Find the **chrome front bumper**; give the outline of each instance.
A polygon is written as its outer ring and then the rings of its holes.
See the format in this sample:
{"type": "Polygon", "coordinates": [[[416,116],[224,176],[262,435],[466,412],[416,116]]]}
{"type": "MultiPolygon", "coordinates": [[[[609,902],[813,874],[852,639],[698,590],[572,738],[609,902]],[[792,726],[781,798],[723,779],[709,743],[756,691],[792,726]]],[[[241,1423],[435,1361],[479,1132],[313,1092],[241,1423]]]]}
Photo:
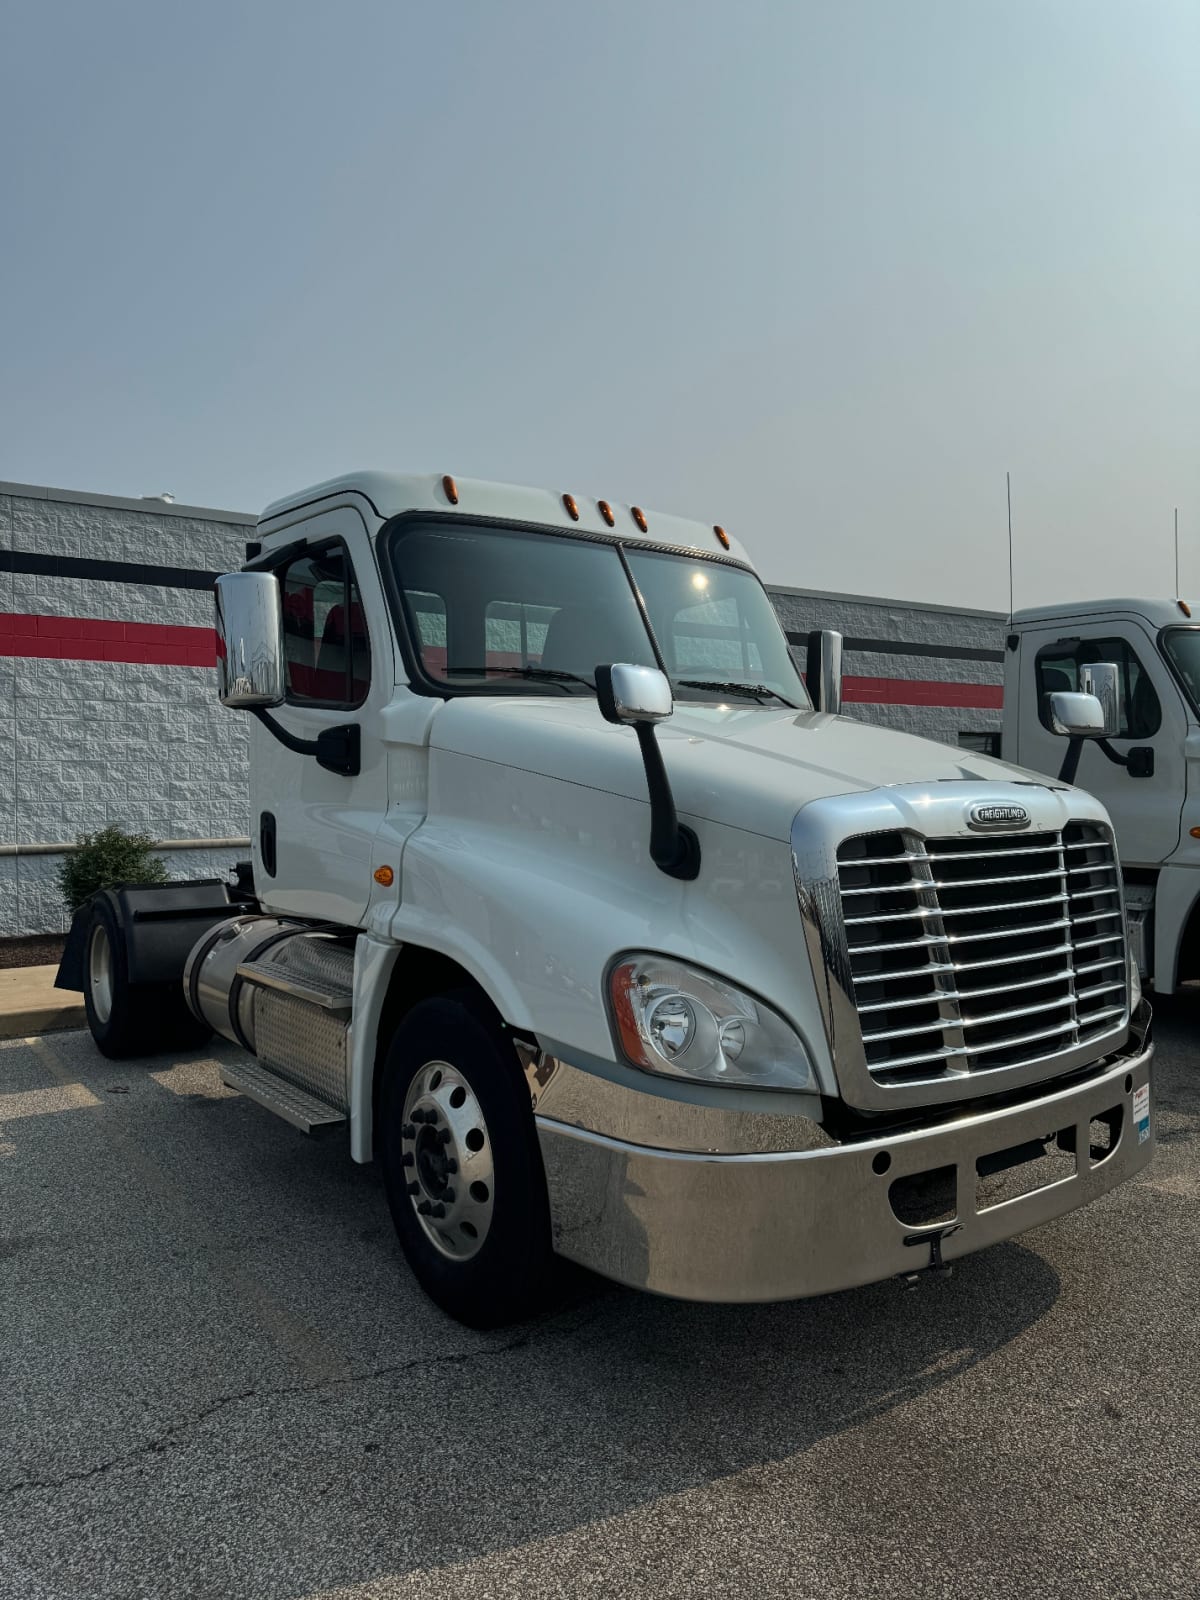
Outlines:
{"type": "Polygon", "coordinates": [[[934,1128],[821,1149],[747,1154],[714,1154],[649,1148],[537,1115],[537,1128],[550,1191],[555,1247],[562,1255],[624,1284],[679,1298],[714,1301],[768,1301],[812,1296],[914,1272],[998,1242],[1088,1203],[1148,1165],[1154,1149],[1153,1122],[1135,1126],[1136,1114],[1149,1116],[1150,1045],[1144,1045],[1086,1081],[1003,1110],[969,1114],[934,1128]],[[902,1220],[893,1208],[893,1185],[947,1168],[953,1169],[951,1215],[932,1224],[902,1220]],[[977,1163],[1019,1154],[1050,1136],[1054,1156],[1012,1164],[1006,1177],[1027,1183],[1050,1178],[1018,1198],[1002,1199],[978,1191],[998,1180],[977,1177],[977,1163]],[[1088,1125],[1110,1117],[1110,1147],[1096,1160],[1088,1125]]]}

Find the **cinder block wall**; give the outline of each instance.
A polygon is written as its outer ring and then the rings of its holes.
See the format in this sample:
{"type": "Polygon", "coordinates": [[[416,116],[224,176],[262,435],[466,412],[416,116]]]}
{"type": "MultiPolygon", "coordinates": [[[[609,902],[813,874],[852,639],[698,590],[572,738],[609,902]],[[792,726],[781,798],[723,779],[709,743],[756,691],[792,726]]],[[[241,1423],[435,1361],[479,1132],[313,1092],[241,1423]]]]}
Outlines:
{"type": "MultiPolygon", "coordinates": [[[[213,667],[211,574],[241,565],[252,516],[0,482],[0,847],[63,843],[112,821],[164,840],[218,840],[246,836],[246,721],[223,711],[216,699],[213,667]]],[[[62,855],[8,853],[0,853],[0,936],[61,929],[67,917],[53,878],[62,855]]],[[[208,848],[164,853],[172,877],[218,874],[245,850],[208,848]]]]}
{"type": "Polygon", "coordinates": [[[768,585],[776,609],[802,664],[805,639],[812,629],[833,628],[845,635],[843,669],[847,679],[846,714],[957,746],[965,735],[999,735],[1006,614],[819,591],[807,591],[768,585]]]}
{"type": "MultiPolygon", "coordinates": [[[[214,689],[211,577],[241,564],[253,516],[0,482],[0,937],[61,930],[68,919],[53,879],[63,855],[28,849],[65,843],[110,821],[162,839],[218,842],[163,854],[172,877],[218,875],[246,852],[236,841],[248,834],[247,719],[221,710],[214,689]]],[[[847,713],[949,742],[998,730],[1003,616],[863,597],[772,587],[772,596],[793,645],[801,652],[809,629],[834,626],[846,635],[847,713]]]]}

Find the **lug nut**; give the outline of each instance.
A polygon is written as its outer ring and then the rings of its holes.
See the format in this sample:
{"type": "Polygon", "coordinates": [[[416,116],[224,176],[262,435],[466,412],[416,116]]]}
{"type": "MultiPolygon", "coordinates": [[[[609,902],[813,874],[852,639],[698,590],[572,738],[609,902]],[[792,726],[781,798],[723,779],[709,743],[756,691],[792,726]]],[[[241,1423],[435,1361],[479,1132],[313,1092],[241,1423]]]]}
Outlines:
{"type": "Polygon", "coordinates": [[[413,1166],[414,1160],[413,1152],[405,1152],[402,1157],[402,1165],[409,1167],[413,1166]]]}
{"type": "Polygon", "coordinates": [[[446,1159],[445,1167],[447,1174],[456,1174],[458,1171],[458,1163],[454,1158],[446,1159]]]}
{"type": "Polygon", "coordinates": [[[429,1208],[430,1214],[435,1218],[443,1218],[446,1213],[444,1204],[438,1203],[429,1208]]]}
{"type": "Polygon", "coordinates": [[[424,1117],[425,1123],[432,1126],[437,1124],[438,1120],[438,1114],[435,1109],[431,1108],[425,1112],[424,1117]]]}
{"type": "Polygon", "coordinates": [[[417,1207],[418,1214],[427,1215],[431,1214],[433,1208],[428,1200],[422,1200],[417,1207]]]}
{"type": "Polygon", "coordinates": [[[438,1141],[443,1145],[449,1143],[452,1137],[451,1129],[443,1127],[438,1130],[437,1137],[438,1141]]]}
{"type": "Polygon", "coordinates": [[[415,1126],[410,1122],[402,1125],[401,1133],[402,1139],[410,1140],[414,1138],[416,1133],[415,1126]]]}
{"type": "Polygon", "coordinates": [[[419,1191],[419,1184],[415,1181],[411,1181],[406,1186],[406,1192],[411,1196],[417,1194],[419,1191]]]}
{"type": "Polygon", "coordinates": [[[411,1114],[411,1121],[415,1124],[420,1124],[425,1122],[425,1112],[418,1107],[411,1114]]]}
{"type": "Polygon", "coordinates": [[[445,1187],[442,1191],[440,1198],[447,1204],[453,1204],[455,1197],[455,1191],[449,1187],[445,1187]]]}

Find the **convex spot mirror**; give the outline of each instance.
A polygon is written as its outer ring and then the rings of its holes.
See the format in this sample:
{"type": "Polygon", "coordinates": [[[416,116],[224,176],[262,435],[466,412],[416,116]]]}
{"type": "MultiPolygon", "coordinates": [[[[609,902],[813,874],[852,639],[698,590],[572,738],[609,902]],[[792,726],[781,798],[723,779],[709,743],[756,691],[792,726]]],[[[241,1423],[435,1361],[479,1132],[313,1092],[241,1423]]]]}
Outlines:
{"type": "Polygon", "coordinates": [[[1080,688],[1078,692],[1056,691],[1050,694],[1050,720],[1053,733],[1067,737],[1102,738],[1115,736],[1119,728],[1119,667],[1113,663],[1098,663],[1080,668],[1080,688]]]}
{"type": "Polygon", "coordinates": [[[673,710],[673,694],[669,679],[660,669],[631,664],[598,665],[594,672],[599,707],[603,716],[612,723],[631,725],[657,723],[671,717],[673,710]]]}
{"type": "Polygon", "coordinates": [[[218,685],[219,699],[226,708],[250,710],[278,706],[285,698],[282,604],[279,585],[275,575],[265,572],[243,572],[218,576],[215,585],[218,685]]]}

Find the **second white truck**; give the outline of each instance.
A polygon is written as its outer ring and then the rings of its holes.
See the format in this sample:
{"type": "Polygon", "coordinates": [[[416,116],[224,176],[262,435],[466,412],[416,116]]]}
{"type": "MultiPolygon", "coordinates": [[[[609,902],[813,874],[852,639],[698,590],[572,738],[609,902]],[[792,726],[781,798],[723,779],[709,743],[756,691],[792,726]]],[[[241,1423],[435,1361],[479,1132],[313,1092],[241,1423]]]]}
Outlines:
{"type": "MultiPolygon", "coordinates": [[[[380,1161],[399,1238],[417,1278],[444,1309],[474,1324],[517,1318],[538,1302],[555,1251],[626,1284],[688,1299],[763,1300],[816,1294],[939,1265],[1087,1203],[1143,1168],[1153,1152],[1147,1013],[1127,948],[1121,880],[1109,818],[1099,801],[1054,779],[840,717],[838,636],[813,637],[805,683],[747,554],[725,530],[599,499],[450,478],[360,473],[302,490],[264,511],[243,571],[218,580],[219,691],[232,714],[250,715],[253,858],[234,883],[126,887],[97,895],[75,919],[59,983],[83,989],[93,1037],[110,1056],[148,1053],[217,1032],[243,1049],[224,1066],[225,1080],[304,1131],[341,1130],[356,1162],[380,1161]]],[[[1056,724],[1079,736],[1103,729],[1099,701],[1071,689],[1050,694],[1056,724]]]]}
{"type": "Polygon", "coordinates": [[[1185,980],[1200,978],[1200,626],[1186,601],[1124,599],[1051,605],[1016,613],[1005,648],[1003,751],[1006,759],[1051,776],[1062,772],[1064,739],[1054,731],[1051,696],[1078,690],[1099,665],[1112,665],[1108,736],[1081,741],[1073,782],[1101,800],[1113,824],[1122,864],[1125,900],[1134,958],[1156,993],[1169,994],[1185,980]]]}

